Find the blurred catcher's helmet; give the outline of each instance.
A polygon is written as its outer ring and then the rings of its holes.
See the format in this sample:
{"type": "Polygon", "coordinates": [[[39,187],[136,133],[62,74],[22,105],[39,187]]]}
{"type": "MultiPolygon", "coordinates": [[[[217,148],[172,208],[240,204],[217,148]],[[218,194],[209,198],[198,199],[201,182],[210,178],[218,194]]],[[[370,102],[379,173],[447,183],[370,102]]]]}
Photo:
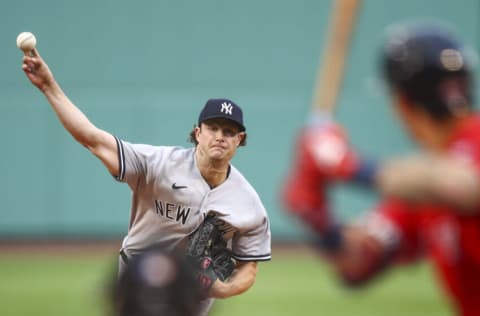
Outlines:
{"type": "Polygon", "coordinates": [[[142,254],[132,257],[125,269],[114,284],[113,293],[114,316],[193,316],[198,314],[200,298],[200,293],[192,267],[180,253],[168,253],[160,247],[154,246],[142,254]]]}
{"type": "Polygon", "coordinates": [[[471,61],[459,41],[449,32],[444,28],[438,25],[419,25],[410,27],[398,28],[388,36],[382,51],[381,62],[384,76],[391,89],[405,95],[412,105],[421,106],[434,118],[440,120],[462,113],[469,109],[473,102],[472,87],[472,68],[471,61]]]}

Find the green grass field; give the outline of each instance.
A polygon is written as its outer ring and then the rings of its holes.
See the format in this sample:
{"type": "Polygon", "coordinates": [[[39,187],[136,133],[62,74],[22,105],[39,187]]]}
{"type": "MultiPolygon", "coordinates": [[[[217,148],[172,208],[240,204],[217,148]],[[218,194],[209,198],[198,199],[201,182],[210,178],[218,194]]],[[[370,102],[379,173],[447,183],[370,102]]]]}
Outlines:
{"type": "MultiPolygon", "coordinates": [[[[217,302],[213,315],[244,316],[284,316],[288,315],[299,316],[321,315],[338,316],[348,315],[363,316],[397,316],[451,315],[448,304],[438,288],[429,266],[423,264],[394,270],[367,288],[360,290],[347,290],[340,287],[329,273],[326,267],[312,256],[274,253],[274,261],[261,264],[256,284],[250,291],[240,296],[217,302]]],[[[1,315],[97,316],[106,315],[105,300],[105,292],[106,284],[113,272],[115,260],[110,253],[102,255],[74,254],[63,255],[59,254],[37,255],[13,254],[8,255],[4,253],[0,258],[0,297],[1,315]]]]}

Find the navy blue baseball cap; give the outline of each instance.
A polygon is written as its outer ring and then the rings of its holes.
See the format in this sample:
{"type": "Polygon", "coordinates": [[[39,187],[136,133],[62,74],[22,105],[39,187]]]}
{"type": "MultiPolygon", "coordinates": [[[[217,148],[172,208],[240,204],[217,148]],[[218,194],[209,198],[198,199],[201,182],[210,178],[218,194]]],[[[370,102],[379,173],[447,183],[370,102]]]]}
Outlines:
{"type": "Polygon", "coordinates": [[[213,98],[208,100],[199,115],[198,121],[198,125],[205,121],[209,119],[218,118],[223,118],[232,121],[238,125],[241,131],[245,131],[246,129],[243,122],[243,113],[241,108],[237,104],[232,101],[228,99],[220,98],[213,98]]]}
{"type": "Polygon", "coordinates": [[[469,58],[465,55],[465,51],[463,45],[459,41],[448,29],[435,25],[420,24],[400,28],[387,39],[383,51],[382,62],[386,79],[391,83],[398,86],[406,86],[411,83],[411,90],[422,90],[419,86],[420,81],[430,82],[432,78],[449,76],[453,74],[464,73],[470,71],[469,58]]]}

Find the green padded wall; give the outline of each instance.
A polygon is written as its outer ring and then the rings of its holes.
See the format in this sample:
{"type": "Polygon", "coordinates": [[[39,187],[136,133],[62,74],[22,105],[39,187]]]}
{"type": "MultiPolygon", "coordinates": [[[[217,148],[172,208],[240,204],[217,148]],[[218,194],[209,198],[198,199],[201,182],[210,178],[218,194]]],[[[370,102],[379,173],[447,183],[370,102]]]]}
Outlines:
{"type": "MultiPolygon", "coordinates": [[[[21,53],[15,46],[15,38],[20,31],[33,31],[37,36],[39,49],[66,92],[96,125],[132,142],[189,146],[186,140],[200,109],[209,97],[228,97],[239,103],[244,109],[249,138],[248,146],[240,149],[234,163],[256,187],[270,214],[274,240],[288,240],[302,237],[303,229],[286,215],[279,201],[279,189],[291,156],[292,140],[308,113],[314,78],[322,49],[331,2],[319,0],[291,1],[276,0],[138,1],[116,0],[103,1],[17,0],[1,2],[0,9],[2,51],[0,61],[0,106],[1,176],[0,235],[14,237],[118,237],[126,232],[129,217],[130,193],[126,185],[115,182],[99,162],[64,131],[41,94],[30,85],[20,69],[21,53]]],[[[411,146],[400,130],[387,105],[387,98],[378,83],[375,64],[375,56],[385,28],[389,23],[424,17],[440,18],[453,25],[462,37],[476,47],[478,40],[478,0],[402,0],[364,0],[346,67],[346,77],[339,103],[338,118],[351,134],[352,142],[362,150],[382,157],[407,150],[411,146]]],[[[352,217],[373,203],[373,195],[347,188],[334,189],[332,203],[341,216],[352,217]]]]}

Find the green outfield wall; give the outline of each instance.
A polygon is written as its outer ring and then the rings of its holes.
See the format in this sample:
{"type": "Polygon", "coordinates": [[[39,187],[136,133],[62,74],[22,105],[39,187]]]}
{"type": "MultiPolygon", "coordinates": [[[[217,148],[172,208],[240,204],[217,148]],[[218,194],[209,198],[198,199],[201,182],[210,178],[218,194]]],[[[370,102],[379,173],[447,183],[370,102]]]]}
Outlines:
{"type": "MultiPolygon", "coordinates": [[[[288,1],[218,0],[194,1],[111,1],[15,0],[0,3],[0,38],[2,45],[0,64],[0,104],[1,180],[0,236],[22,238],[66,237],[79,238],[120,237],[127,231],[131,193],[126,185],[116,182],[97,159],[74,141],[57,120],[45,99],[26,79],[21,70],[21,53],[14,44],[18,32],[31,31],[37,35],[39,49],[66,92],[97,126],[131,142],[165,145],[189,145],[187,137],[204,102],[211,97],[229,97],[244,108],[247,130],[249,134],[248,145],[240,149],[234,163],[257,189],[269,212],[274,240],[294,240],[302,237],[304,232],[297,223],[286,215],[279,200],[279,190],[290,160],[293,140],[296,132],[308,115],[313,83],[324,41],[331,0],[288,1]]],[[[451,25],[463,39],[469,42],[474,50],[478,49],[480,3],[476,0],[364,0],[348,57],[344,86],[339,100],[338,119],[350,133],[353,144],[365,152],[382,157],[410,150],[411,145],[400,129],[387,104],[387,97],[378,79],[375,61],[379,44],[388,24],[428,17],[440,19],[451,25]]],[[[332,205],[341,217],[353,217],[374,203],[375,197],[367,192],[348,188],[334,188],[332,194],[332,205]]]]}

